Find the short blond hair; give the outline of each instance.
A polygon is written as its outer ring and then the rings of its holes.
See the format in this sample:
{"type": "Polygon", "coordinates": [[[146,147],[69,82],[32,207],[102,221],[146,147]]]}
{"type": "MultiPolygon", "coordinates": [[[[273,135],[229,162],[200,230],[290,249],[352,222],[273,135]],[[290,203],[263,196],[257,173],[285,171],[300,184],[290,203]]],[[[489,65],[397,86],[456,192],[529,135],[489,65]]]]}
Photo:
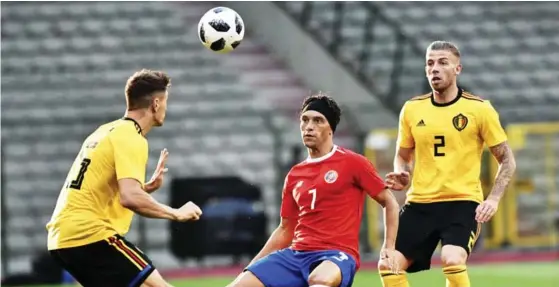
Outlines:
{"type": "Polygon", "coordinates": [[[428,46],[427,51],[436,51],[440,50],[449,51],[457,57],[460,58],[461,54],[457,45],[451,42],[447,41],[434,41],[428,46]]]}

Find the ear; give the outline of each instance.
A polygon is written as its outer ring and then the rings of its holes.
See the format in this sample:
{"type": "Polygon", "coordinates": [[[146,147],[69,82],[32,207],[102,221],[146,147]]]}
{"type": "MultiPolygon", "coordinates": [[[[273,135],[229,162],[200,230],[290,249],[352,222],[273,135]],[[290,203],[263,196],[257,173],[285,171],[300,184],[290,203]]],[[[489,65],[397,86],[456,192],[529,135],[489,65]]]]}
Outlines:
{"type": "Polygon", "coordinates": [[[152,100],[152,109],[154,113],[158,111],[160,105],[160,101],[159,98],[155,97],[153,97],[152,100]]]}
{"type": "Polygon", "coordinates": [[[462,65],[460,64],[458,64],[455,69],[455,74],[458,75],[461,73],[462,69],[462,65]]]}

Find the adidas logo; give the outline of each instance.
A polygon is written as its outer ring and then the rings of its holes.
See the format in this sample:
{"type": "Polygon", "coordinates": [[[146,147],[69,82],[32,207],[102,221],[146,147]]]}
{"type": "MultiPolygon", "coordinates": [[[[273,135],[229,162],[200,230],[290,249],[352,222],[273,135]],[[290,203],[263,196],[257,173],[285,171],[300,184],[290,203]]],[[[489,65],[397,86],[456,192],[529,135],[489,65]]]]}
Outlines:
{"type": "Polygon", "coordinates": [[[420,120],[417,125],[418,127],[421,126],[425,126],[425,124],[423,120],[420,120]]]}

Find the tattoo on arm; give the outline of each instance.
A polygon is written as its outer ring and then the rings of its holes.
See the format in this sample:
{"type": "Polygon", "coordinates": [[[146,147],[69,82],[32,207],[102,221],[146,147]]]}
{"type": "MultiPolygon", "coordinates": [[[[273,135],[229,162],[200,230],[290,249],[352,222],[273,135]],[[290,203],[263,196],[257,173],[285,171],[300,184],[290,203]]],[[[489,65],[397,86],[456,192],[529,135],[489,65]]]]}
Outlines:
{"type": "Polygon", "coordinates": [[[411,174],[412,174],[414,163],[413,152],[414,154],[414,149],[408,149],[400,148],[398,151],[397,156],[396,154],[394,165],[395,171],[405,171],[411,174]]]}
{"type": "Polygon", "coordinates": [[[499,163],[499,167],[491,193],[490,192],[489,197],[500,199],[514,174],[516,168],[516,164],[514,156],[511,149],[507,142],[504,142],[489,149],[498,162],[499,163]]]}
{"type": "Polygon", "coordinates": [[[401,165],[402,170],[407,172],[411,174],[413,169],[414,162],[412,159],[411,161],[403,163],[402,167],[401,165]]]}

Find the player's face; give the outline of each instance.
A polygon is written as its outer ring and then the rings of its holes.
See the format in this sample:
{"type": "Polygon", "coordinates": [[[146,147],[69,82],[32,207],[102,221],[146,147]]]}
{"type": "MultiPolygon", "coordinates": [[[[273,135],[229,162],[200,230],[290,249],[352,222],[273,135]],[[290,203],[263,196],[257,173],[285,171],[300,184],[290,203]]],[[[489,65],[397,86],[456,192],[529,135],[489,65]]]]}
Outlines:
{"type": "Polygon", "coordinates": [[[462,67],[459,58],[455,56],[452,52],[445,50],[428,50],[426,56],[426,65],[425,67],[426,75],[433,90],[438,91],[442,91],[446,89],[450,86],[456,83],[456,78],[461,71],[462,67]]]}
{"type": "Polygon", "coordinates": [[[160,92],[155,94],[153,98],[152,109],[153,107],[153,114],[155,125],[156,126],[162,126],[164,122],[166,114],[167,104],[168,92],[166,91],[164,92],[160,92]]]}
{"type": "Polygon", "coordinates": [[[325,117],[320,113],[316,111],[307,111],[301,114],[300,123],[301,134],[304,145],[308,148],[317,148],[331,136],[332,132],[329,124],[325,117]]]}

